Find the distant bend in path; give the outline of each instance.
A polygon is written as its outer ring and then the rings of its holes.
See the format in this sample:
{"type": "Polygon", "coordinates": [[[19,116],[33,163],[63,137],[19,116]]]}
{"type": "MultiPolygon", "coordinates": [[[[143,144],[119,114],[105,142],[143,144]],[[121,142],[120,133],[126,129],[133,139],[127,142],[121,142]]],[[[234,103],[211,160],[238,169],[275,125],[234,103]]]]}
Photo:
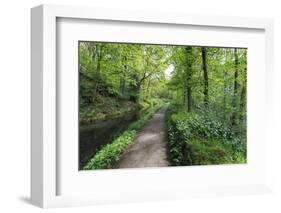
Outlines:
{"type": "Polygon", "coordinates": [[[115,168],[132,168],[153,167],[164,167],[169,165],[167,153],[167,145],[165,129],[166,129],[165,120],[166,108],[161,108],[145,126],[141,130],[133,142],[121,157],[115,166],[115,168]]]}

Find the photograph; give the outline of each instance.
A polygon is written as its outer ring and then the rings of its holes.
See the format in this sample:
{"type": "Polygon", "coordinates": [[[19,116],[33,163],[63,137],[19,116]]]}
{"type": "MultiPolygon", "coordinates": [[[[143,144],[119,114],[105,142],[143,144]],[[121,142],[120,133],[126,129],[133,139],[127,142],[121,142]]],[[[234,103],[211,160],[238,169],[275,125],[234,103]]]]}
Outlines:
{"type": "Polygon", "coordinates": [[[136,168],[152,168],[176,166],[193,166],[243,164],[247,164],[247,48],[239,47],[220,47],[162,44],[126,43],[92,41],[78,41],[79,108],[79,170],[90,170],[136,168]]]}

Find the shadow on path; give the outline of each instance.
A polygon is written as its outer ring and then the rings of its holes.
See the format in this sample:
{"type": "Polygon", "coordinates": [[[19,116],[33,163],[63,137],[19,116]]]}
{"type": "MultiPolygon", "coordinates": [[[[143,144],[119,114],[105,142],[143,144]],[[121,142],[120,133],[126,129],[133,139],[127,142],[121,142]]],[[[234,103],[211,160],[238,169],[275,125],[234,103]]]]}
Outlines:
{"type": "Polygon", "coordinates": [[[165,129],[166,127],[165,120],[166,108],[161,108],[145,126],[141,130],[135,139],[132,144],[122,156],[115,166],[115,168],[132,168],[153,167],[162,167],[169,166],[169,163],[167,153],[167,146],[165,129]]]}

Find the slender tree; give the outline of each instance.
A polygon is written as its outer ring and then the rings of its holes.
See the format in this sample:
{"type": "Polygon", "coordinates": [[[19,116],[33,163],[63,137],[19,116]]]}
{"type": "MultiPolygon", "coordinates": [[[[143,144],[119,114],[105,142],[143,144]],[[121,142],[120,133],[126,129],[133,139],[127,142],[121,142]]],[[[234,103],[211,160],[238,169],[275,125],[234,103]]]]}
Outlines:
{"type": "Polygon", "coordinates": [[[124,70],[122,71],[122,75],[120,81],[120,90],[123,95],[125,93],[126,81],[126,77],[128,69],[127,61],[127,57],[125,56],[124,56],[123,60],[124,66],[123,64],[124,70]]]}
{"type": "Polygon", "coordinates": [[[239,119],[241,121],[243,120],[244,116],[243,112],[245,111],[246,101],[246,88],[247,80],[246,76],[247,70],[245,67],[244,72],[244,80],[243,85],[241,90],[240,101],[240,106],[239,110],[240,114],[239,119]]]}
{"type": "Polygon", "coordinates": [[[201,49],[202,55],[202,64],[204,80],[204,103],[205,107],[208,107],[209,101],[208,93],[209,87],[208,77],[208,73],[207,56],[207,52],[206,47],[202,47],[201,49]]]}
{"type": "Polygon", "coordinates": [[[95,76],[94,81],[94,88],[92,96],[92,100],[93,104],[95,102],[99,87],[101,76],[101,62],[103,55],[103,44],[99,45],[94,48],[92,48],[92,56],[94,61],[96,57],[96,59],[97,63],[95,76]],[[94,52],[96,49],[96,53],[94,52]]]}
{"type": "Polygon", "coordinates": [[[224,113],[223,117],[225,121],[226,119],[226,104],[227,88],[226,77],[227,73],[227,69],[226,65],[227,59],[227,50],[225,47],[224,52],[224,60],[223,75],[223,105],[224,113]]]}
{"type": "Polygon", "coordinates": [[[185,48],[186,52],[187,60],[187,64],[185,72],[186,75],[185,94],[186,99],[185,97],[187,109],[188,113],[189,112],[191,111],[192,103],[192,89],[191,85],[192,69],[192,47],[190,47],[190,46],[185,48]]]}
{"type": "Polygon", "coordinates": [[[234,77],[233,92],[233,98],[232,105],[233,109],[231,121],[233,126],[237,125],[237,108],[236,110],[237,105],[237,101],[238,85],[238,67],[239,63],[238,58],[238,53],[237,48],[234,49],[234,53],[235,69],[234,77]]]}
{"type": "Polygon", "coordinates": [[[148,99],[150,94],[149,95],[150,91],[151,81],[151,75],[147,80],[147,84],[145,92],[145,99],[148,99]]]}

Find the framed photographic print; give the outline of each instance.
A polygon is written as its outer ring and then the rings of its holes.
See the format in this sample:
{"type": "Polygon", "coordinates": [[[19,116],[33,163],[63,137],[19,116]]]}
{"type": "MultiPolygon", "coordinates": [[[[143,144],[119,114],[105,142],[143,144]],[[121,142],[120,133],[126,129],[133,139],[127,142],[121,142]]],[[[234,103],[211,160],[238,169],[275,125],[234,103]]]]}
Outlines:
{"type": "Polygon", "coordinates": [[[271,143],[266,131],[259,131],[270,127],[271,115],[266,113],[273,107],[271,98],[273,71],[272,52],[272,20],[267,19],[203,16],[100,9],[94,8],[43,5],[32,9],[32,148],[32,180],[31,197],[34,204],[43,207],[86,205],[103,203],[136,202],[147,200],[160,200],[204,196],[263,193],[270,191],[270,174],[266,149],[271,143]]]}

